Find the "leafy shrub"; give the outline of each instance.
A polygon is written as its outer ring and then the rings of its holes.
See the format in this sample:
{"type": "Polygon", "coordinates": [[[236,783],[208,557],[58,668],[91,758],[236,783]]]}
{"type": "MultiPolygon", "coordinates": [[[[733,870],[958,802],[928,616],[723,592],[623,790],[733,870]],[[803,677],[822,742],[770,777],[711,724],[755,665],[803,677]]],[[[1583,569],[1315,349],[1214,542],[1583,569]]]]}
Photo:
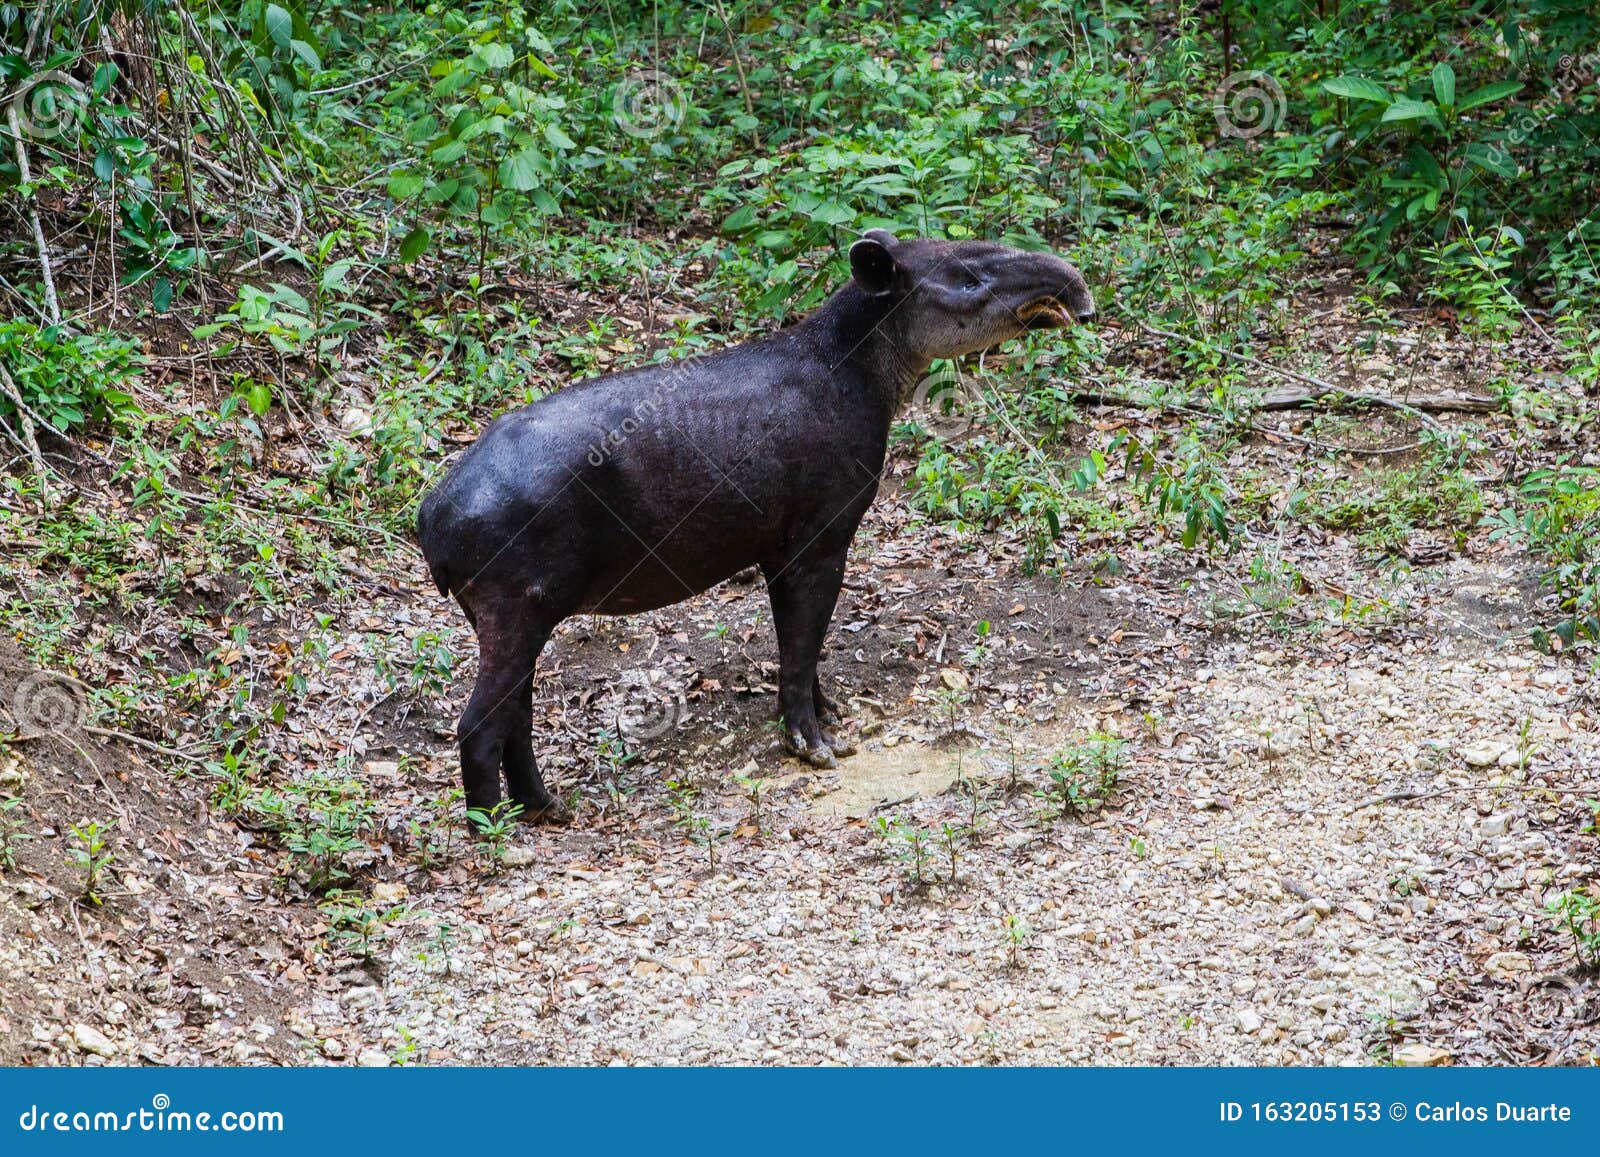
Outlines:
{"type": "MultiPolygon", "coordinates": [[[[24,320],[0,321],[0,366],[6,367],[24,403],[59,432],[66,433],[91,421],[113,420],[136,408],[130,390],[139,373],[139,348],[133,340],[108,332],[70,334],[60,327],[39,327],[24,320]]],[[[0,418],[14,412],[15,406],[0,393],[0,418]]]]}

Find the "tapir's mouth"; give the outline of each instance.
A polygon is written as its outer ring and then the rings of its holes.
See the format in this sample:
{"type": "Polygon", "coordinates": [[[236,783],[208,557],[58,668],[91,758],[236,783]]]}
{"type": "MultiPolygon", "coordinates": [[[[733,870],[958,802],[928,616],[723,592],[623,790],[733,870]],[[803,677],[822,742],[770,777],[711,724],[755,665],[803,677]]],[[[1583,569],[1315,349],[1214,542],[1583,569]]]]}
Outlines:
{"type": "Polygon", "coordinates": [[[1028,302],[1017,311],[1017,316],[1028,329],[1063,328],[1070,326],[1072,322],[1072,315],[1066,304],[1053,296],[1047,295],[1028,302]]]}

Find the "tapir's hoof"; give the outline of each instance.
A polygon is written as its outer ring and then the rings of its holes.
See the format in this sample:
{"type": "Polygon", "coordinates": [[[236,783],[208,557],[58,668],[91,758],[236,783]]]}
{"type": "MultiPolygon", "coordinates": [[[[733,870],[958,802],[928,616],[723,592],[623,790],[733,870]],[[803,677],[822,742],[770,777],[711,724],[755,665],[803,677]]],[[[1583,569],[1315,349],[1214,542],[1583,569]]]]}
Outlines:
{"type": "Polygon", "coordinates": [[[526,806],[518,818],[523,822],[537,824],[562,825],[572,824],[574,818],[571,810],[558,800],[553,798],[541,807],[526,806]]]}
{"type": "Polygon", "coordinates": [[[832,769],[837,767],[837,760],[833,749],[824,744],[818,744],[808,749],[803,756],[812,766],[824,769],[832,769]]]}
{"type": "Polygon", "coordinates": [[[836,730],[824,733],[824,743],[838,757],[848,757],[856,754],[858,749],[855,744],[836,730]]]}
{"type": "Polygon", "coordinates": [[[810,743],[797,731],[785,732],[782,743],[785,751],[789,754],[816,767],[830,769],[838,766],[834,752],[825,736],[819,738],[818,742],[810,743]]]}

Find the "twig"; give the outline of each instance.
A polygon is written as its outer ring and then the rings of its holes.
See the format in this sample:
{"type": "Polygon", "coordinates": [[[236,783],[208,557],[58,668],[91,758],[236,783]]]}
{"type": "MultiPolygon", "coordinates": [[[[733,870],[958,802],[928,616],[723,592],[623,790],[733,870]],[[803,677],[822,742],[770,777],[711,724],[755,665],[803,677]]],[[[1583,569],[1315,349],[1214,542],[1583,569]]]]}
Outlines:
{"type": "Polygon", "coordinates": [[[31,410],[21,397],[20,389],[4,366],[0,364],[0,390],[16,408],[21,428],[22,448],[28,452],[39,481],[41,496],[47,506],[52,502],[47,468],[36,439],[32,414],[31,410]]]}
{"type": "MultiPolygon", "coordinates": [[[[46,241],[36,200],[31,191],[27,198],[29,219],[39,260],[47,314],[52,325],[60,325],[61,313],[46,241]]],[[[15,102],[11,102],[7,107],[7,120],[12,138],[22,186],[31,186],[31,173],[15,102]]]]}
{"type": "Polygon", "coordinates": [[[84,724],[82,730],[88,733],[125,742],[162,755],[187,761],[202,766],[207,762],[204,758],[173,748],[165,746],[119,730],[84,724]]]}
{"type": "Polygon", "coordinates": [[[1561,795],[1581,793],[1600,789],[1600,782],[1567,786],[1556,786],[1521,784],[1490,784],[1456,785],[1425,792],[1412,790],[1399,791],[1378,796],[1352,806],[1346,814],[1389,803],[1429,799],[1460,792],[1495,791],[1543,792],[1561,795]]]}
{"type": "MultiPolygon", "coordinates": [[[[1298,382],[1314,389],[1314,394],[1280,395],[1263,401],[1261,409],[1293,409],[1312,403],[1320,403],[1330,398],[1342,405],[1391,409],[1412,416],[1430,428],[1442,433],[1443,428],[1428,410],[1482,412],[1496,408],[1494,400],[1474,397],[1461,399],[1438,397],[1419,399],[1421,404],[1346,390],[1314,376],[1275,365],[1249,355],[1222,348],[1220,352],[1234,360],[1298,382]]],[[[1213,350],[1219,348],[1192,337],[1152,326],[1141,320],[1138,325],[1146,334],[1213,350]]]]}

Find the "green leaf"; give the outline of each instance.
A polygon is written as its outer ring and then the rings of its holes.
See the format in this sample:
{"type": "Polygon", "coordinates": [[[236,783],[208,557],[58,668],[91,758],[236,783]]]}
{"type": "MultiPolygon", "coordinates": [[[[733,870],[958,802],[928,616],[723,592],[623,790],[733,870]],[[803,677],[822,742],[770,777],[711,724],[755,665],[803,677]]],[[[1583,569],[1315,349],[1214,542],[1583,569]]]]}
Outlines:
{"type": "Polygon", "coordinates": [[[1457,108],[1457,112],[1463,112],[1483,104],[1502,99],[1518,92],[1524,85],[1519,81],[1504,80],[1492,82],[1462,97],[1457,108]]]}
{"type": "Polygon", "coordinates": [[[1413,143],[1405,155],[1418,174],[1427,185],[1436,190],[1445,188],[1448,182],[1444,170],[1430,153],[1419,145],[1413,143]]]}
{"type": "Polygon", "coordinates": [[[1518,171],[1517,166],[1511,159],[1507,151],[1496,146],[1474,142],[1464,150],[1465,161],[1479,168],[1506,178],[1516,178],[1518,171]]]}
{"type": "Polygon", "coordinates": [[[173,287],[169,278],[161,277],[154,282],[152,289],[152,304],[157,313],[164,314],[170,310],[173,294],[173,287]]]}
{"type": "Polygon", "coordinates": [[[1453,70],[1447,63],[1441,62],[1434,67],[1431,75],[1433,91],[1439,105],[1447,108],[1453,106],[1455,100],[1456,78],[1453,70]]]}
{"type": "Polygon", "coordinates": [[[263,17],[266,30],[273,42],[280,47],[289,47],[293,38],[293,19],[290,13],[279,5],[269,3],[264,10],[263,17]]]}
{"type": "Polygon", "coordinates": [[[755,206],[747,205],[736,210],[725,219],[722,230],[726,233],[737,233],[745,231],[754,225],[757,219],[757,212],[755,206]]]}
{"type": "Polygon", "coordinates": [[[115,155],[111,150],[103,148],[97,152],[93,168],[96,176],[100,181],[110,182],[115,172],[115,155]]]}
{"type": "Polygon", "coordinates": [[[518,191],[529,191],[539,187],[542,183],[540,169],[542,159],[539,153],[530,146],[506,158],[499,167],[498,173],[500,183],[503,187],[518,191]]]}
{"type": "Polygon", "coordinates": [[[1322,87],[1327,91],[1346,98],[1371,101],[1388,105],[1394,98],[1381,86],[1367,78],[1356,76],[1341,76],[1324,82],[1322,87]]]}
{"type": "Polygon", "coordinates": [[[392,174],[387,185],[388,196],[397,201],[404,201],[415,195],[422,187],[424,180],[420,173],[401,171],[392,174]]]}
{"type": "Polygon", "coordinates": [[[97,98],[104,98],[118,74],[118,68],[116,64],[108,61],[99,65],[94,71],[91,88],[97,98]]]}
{"type": "Polygon", "coordinates": [[[236,391],[246,402],[252,412],[258,417],[264,416],[271,407],[272,399],[271,389],[268,385],[252,380],[248,385],[242,386],[236,391]]]}
{"type": "Polygon", "coordinates": [[[576,148],[576,143],[559,127],[553,124],[545,125],[544,134],[546,140],[555,148],[565,150],[576,148]]]}
{"type": "Polygon", "coordinates": [[[432,238],[426,228],[418,227],[411,230],[402,241],[399,252],[401,261],[408,264],[415,261],[427,248],[432,238]]]}
{"type": "Polygon", "coordinates": [[[310,70],[319,71],[323,68],[320,56],[314,47],[306,41],[297,38],[290,43],[291,50],[310,70]]]}
{"type": "Polygon", "coordinates": [[[1437,120],[1437,108],[1432,102],[1420,101],[1402,97],[1395,100],[1383,114],[1380,121],[1385,123],[1418,120],[1437,120]]]}

